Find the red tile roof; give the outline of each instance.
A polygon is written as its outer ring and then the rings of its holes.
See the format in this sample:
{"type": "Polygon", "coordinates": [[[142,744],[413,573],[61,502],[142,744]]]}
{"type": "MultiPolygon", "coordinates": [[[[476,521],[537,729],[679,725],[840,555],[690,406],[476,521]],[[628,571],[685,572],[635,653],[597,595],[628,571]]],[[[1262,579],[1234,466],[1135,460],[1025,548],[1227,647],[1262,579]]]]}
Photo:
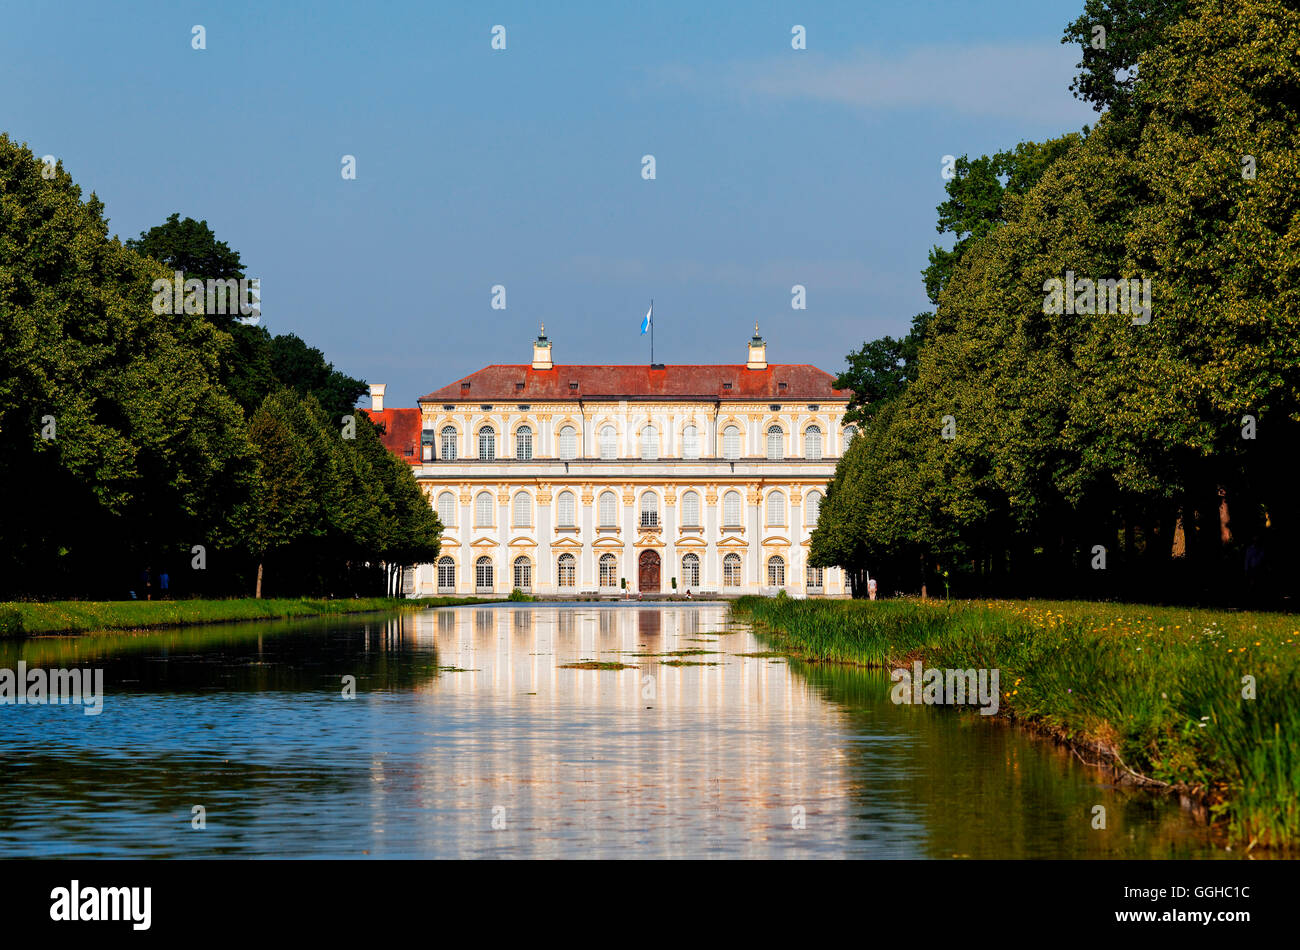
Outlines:
{"type": "Polygon", "coordinates": [[[376,412],[372,410],[362,409],[376,425],[382,425],[381,441],[389,451],[399,458],[414,464],[419,463],[422,421],[420,408],[394,408],[376,412]]]}
{"type": "Polygon", "coordinates": [[[834,376],[808,364],[769,364],[766,370],[750,370],[743,364],[693,365],[668,365],[658,369],[647,365],[557,365],[550,370],[534,370],[530,364],[494,364],[424,396],[420,402],[471,402],[567,400],[581,397],[585,399],[635,399],[702,398],[724,400],[789,400],[806,401],[848,399],[850,392],[833,388],[834,376]]]}

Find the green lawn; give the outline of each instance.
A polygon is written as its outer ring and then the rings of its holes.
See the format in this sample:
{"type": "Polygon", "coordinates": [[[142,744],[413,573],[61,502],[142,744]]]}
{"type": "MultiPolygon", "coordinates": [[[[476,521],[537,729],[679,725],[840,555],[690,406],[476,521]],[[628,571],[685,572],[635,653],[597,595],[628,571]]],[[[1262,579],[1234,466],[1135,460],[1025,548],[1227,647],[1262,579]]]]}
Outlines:
{"type": "Polygon", "coordinates": [[[808,661],[845,663],[893,669],[919,659],[932,668],[1000,669],[1000,714],[1031,723],[1154,784],[1173,786],[1203,798],[1234,841],[1251,846],[1297,846],[1300,840],[1300,618],[1278,613],[1217,611],[1104,603],[1032,601],[818,601],[748,597],[737,601],[734,610],[782,648],[808,661]],[[1253,677],[1254,699],[1244,697],[1248,677],[1253,677]]]}
{"type": "Polygon", "coordinates": [[[0,637],[58,633],[81,633],[109,630],[136,629],[230,621],[266,619],[445,606],[484,602],[478,598],[447,598],[413,600],[402,598],[373,598],[322,600],[304,599],[265,599],[118,601],[64,601],[44,603],[14,602],[0,603],[0,637]]]}

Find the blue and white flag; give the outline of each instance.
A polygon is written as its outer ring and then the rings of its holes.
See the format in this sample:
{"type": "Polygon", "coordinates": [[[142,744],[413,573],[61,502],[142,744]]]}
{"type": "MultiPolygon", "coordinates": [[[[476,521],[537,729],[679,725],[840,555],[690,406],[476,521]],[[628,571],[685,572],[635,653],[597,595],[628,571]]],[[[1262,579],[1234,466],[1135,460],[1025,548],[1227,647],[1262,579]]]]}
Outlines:
{"type": "Polygon", "coordinates": [[[640,334],[644,335],[648,332],[652,324],[653,305],[652,301],[650,307],[642,323],[640,334]]]}

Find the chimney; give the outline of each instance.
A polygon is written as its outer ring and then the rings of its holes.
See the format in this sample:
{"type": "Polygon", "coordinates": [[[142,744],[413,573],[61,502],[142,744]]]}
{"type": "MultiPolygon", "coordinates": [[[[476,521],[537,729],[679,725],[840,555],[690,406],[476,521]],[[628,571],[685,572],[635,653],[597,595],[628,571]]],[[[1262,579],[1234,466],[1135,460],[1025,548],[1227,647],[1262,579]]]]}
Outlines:
{"type": "Polygon", "coordinates": [[[766,358],[766,344],[759,334],[759,328],[756,322],[754,335],[748,346],[748,359],[747,368],[751,370],[766,370],[768,366],[766,358]]]}
{"type": "Polygon", "coordinates": [[[381,413],[384,409],[384,397],[386,384],[370,384],[370,394],[372,402],[372,411],[381,413]]]}
{"type": "Polygon", "coordinates": [[[532,369],[537,370],[549,370],[553,368],[551,356],[551,343],[545,335],[544,324],[541,324],[539,335],[533,344],[533,350],[532,369]]]}

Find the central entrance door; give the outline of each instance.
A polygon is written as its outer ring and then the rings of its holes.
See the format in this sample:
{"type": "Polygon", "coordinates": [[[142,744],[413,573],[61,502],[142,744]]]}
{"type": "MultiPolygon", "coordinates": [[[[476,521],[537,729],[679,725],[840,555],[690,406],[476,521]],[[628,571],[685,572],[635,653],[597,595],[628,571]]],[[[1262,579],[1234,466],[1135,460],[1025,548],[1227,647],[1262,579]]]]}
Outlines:
{"type": "Polygon", "coordinates": [[[660,591],[660,558],[658,553],[652,550],[647,550],[640,555],[639,566],[638,591],[644,593],[660,591]]]}

